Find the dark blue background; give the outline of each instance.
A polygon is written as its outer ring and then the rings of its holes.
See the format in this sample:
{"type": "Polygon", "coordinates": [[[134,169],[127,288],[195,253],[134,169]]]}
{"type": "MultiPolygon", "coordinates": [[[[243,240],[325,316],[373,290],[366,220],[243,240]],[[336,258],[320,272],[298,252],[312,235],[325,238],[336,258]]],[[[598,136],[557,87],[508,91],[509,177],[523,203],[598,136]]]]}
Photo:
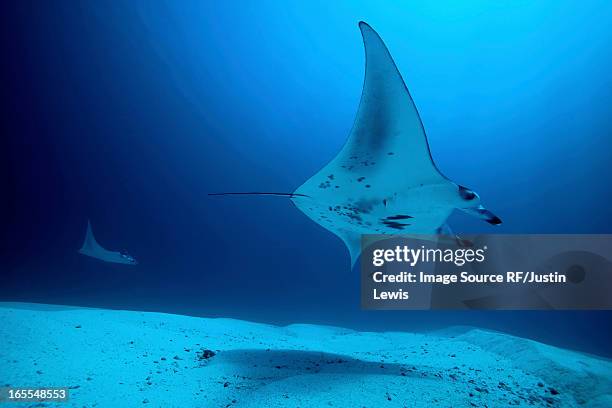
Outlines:
{"type": "MultiPolygon", "coordinates": [[[[494,232],[521,233],[612,233],[611,185],[609,175],[612,146],[610,115],[612,103],[611,3],[606,1],[490,2],[299,2],[162,2],[158,1],[22,2],[1,5],[2,79],[3,207],[0,299],[235,317],[273,323],[310,322],[379,330],[413,330],[463,324],[483,326],[610,356],[612,314],[599,312],[360,312],[358,274],[349,270],[349,257],[341,241],[306,218],[287,199],[272,197],[208,197],[207,192],[251,190],[292,192],[340,149],[351,127],[361,91],[364,59],[357,21],[367,20],[387,42],[420,110],[437,164],[447,176],[478,191],[486,204],[506,222],[494,232]],[[101,244],[111,249],[126,248],[142,262],[138,267],[106,264],[78,255],[88,217],[101,244]]],[[[489,225],[456,214],[450,222],[456,231],[493,231],[489,225]]]]}

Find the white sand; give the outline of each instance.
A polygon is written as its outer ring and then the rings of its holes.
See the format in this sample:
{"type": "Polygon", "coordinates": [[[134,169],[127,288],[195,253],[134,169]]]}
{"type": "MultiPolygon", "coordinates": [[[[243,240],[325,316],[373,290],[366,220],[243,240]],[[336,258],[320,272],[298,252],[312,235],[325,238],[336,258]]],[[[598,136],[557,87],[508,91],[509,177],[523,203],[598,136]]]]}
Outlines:
{"type": "Polygon", "coordinates": [[[436,334],[355,332],[347,329],[307,325],[280,327],[229,319],[210,319],[155,313],[52,307],[0,303],[0,385],[22,386],[71,386],[70,402],[60,404],[0,404],[0,408],[12,406],[104,407],[473,407],[531,406],[536,407],[612,407],[612,362],[507,335],[474,329],[436,334]],[[216,355],[208,359],[200,359],[197,352],[202,349],[214,350],[216,355]]]}

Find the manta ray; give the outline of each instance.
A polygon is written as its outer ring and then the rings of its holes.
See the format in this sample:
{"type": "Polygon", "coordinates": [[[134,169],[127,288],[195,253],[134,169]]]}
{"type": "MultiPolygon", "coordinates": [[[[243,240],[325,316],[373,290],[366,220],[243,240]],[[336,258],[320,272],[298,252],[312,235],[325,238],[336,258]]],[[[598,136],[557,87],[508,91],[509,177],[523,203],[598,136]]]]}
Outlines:
{"type": "Polygon", "coordinates": [[[365,76],[361,98],[352,129],[344,146],[333,159],[292,193],[251,192],[215,193],[210,195],[246,194],[286,196],[290,198],[297,207],[312,220],[341,238],[348,248],[353,266],[361,253],[361,236],[368,234],[393,235],[434,234],[448,234],[447,219],[454,210],[458,209],[494,225],[502,224],[500,218],[484,207],[477,193],[452,181],[442,174],[433,161],[424,127],[414,102],[386,46],[379,35],[366,22],[360,22],[359,26],[363,39],[366,59],[365,76]]]}
{"type": "Polygon", "coordinates": [[[78,252],[81,254],[95,258],[106,262],[133,265],[139,264],[136,259],[125,251],[109,251],[98,244],[93,234],[90,221],[88,220],[86,233],[84,242],[81,248],[78,252]]]}

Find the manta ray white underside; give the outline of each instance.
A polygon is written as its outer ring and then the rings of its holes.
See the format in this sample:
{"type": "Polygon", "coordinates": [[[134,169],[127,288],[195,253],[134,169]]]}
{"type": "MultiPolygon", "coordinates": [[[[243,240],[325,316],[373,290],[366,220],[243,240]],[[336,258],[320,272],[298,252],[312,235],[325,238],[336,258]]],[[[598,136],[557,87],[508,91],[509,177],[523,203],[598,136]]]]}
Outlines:
{"type": "Polygon", "coordinates": [[[482,206],[478,194],[451,181],[438,170],[432,158],[423,125],[411,96],[386,46],[378,34],[366,23],[360,22],[366,57],[365,77],[361,99],[353,127],[346,143],[336,157],[292,193],[217,193],[222,194],[271,194],[288,196],[301,211],[314,221],[341,238],[349,250],[353,265],[359,256],[361,234],[432,234],[449,233],[445,221],[456,208],[496,225],[501,223],[500,219],[482,206]]]}

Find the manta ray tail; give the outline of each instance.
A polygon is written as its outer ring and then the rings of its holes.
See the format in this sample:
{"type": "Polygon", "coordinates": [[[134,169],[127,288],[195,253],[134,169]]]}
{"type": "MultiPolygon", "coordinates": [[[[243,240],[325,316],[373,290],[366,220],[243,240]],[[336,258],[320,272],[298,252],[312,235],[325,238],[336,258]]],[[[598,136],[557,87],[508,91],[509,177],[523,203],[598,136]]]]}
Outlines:
{"type": "Polygon", "coordinates": [[[269,192],[222,192],[220,193],[210,193],[207,195],[211,196],[234,195],[263,195],[280,196],[292,198],[295,197],[310,197],[303,194],[291,193],[269,192]]]}

